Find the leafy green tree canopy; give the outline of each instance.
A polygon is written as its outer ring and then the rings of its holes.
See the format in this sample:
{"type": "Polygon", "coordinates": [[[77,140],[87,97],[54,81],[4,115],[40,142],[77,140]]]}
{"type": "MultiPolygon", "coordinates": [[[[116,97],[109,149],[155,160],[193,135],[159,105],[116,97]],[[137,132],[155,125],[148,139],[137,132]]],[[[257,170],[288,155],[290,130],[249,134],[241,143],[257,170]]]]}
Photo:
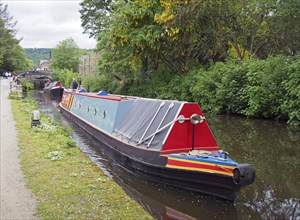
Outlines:
{"type": "Polygon", "coordinates": [[[81,57],[82,53],[81,49],[80,49],[72,38],[67,38],[57,44],[57,47],[52,50],[52,56],[51,63],[50,65],[52,69],[65,69],[69,70],[73,72],[78,72],[80,60],[80,55],[81,57]]]}
{"type": "Polygon", "coordinates": [[[107,28],[110,16],[110,12],[112,8],[111,6],[112,0],[101,1],[97,0],[85,0],[80,3],[81,9],[80,9],[82,24],[83,29],[84,27],[84,33],[88,33],[91,37],[98,35],[102,30],[107,28]]]}
{"type": "Polygon", "coordinates": [[[23,49],[19,44],[20,40],[15,39],[16,30],[14,28],[17,22],[13,22],[13,18],[9,15],[7,6],[0,2],[0,72],[9,71],[13,71],[24,70],[28,69],[32,67],[32,63],[26,58],[26,55],[23,49]]]}
{"type": "Polygon", "coordinates": [[[185,72],[189,69],[189,65],[208,63],[227,60],[231,57],[246,60],[253,57],[265,58],[269,55],[294,53],[300,49],[299,40],[300,5],[298,0],[255,0],[251,1],[239,0],[235,1],[227,0],[176,0],[172,1],[166,0],[157,1],[149,0],[125,1],[124,0],[108,1],[84,0],[81,4],[82,8],[81,12],[84,30],[97,37],[100,42],[104,36],[111,40],[111,48],[125,51],[132,55],[132,63],[138,64],[147,71],[151,68],[155,70],[159,64],[165,65],[174,72],[185,72]],[[102,31],[106,30],[105,34],[99,35],[102,31]]]}

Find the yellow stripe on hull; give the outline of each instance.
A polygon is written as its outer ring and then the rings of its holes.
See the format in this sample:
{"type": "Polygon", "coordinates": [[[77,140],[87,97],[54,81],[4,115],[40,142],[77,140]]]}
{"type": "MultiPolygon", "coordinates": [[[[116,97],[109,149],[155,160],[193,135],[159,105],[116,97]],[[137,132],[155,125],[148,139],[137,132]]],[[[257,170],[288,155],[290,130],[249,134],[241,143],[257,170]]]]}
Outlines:
{"type": "Polygon", "coordinates": [[[216,165],[214,166],[220,167],[226,169],[232,169],[236,167],[234,166],[228,166],[224,165],[216,164],[205,162],[194,161],[182,159],[176,158],[170,158],[169,156],[168,160],[177,161],[185,162],[187,163],[194,164],[198,164],[211,166],[216,165]]]}
{"type": "Polygon", "coordinates": [[[166,167],[171,168],[183,169],[188,170],[200,171],[212,173],[216,173],[229,176],[233,176],[233,173],[226,172],[214,170],[202,168],[187,167],[179,166],[171,165],[167,164],[166,167]]]}
{"type": "Polygon", "coordinates": [[[67,109],[70,110],[73,100],[74,97],[73,94],[70,94],[70,96],[68,102],[67,109]]]}

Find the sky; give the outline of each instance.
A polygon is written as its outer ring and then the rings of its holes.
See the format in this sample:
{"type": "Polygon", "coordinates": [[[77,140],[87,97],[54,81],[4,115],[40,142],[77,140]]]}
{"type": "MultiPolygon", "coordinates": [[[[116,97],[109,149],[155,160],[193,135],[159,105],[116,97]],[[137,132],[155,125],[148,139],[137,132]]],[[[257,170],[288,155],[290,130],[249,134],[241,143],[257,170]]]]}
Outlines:
{"type": "Polygon", "coordinates": [[[79,10],[80,8],[80,0],[70,0],[66,1],[60,0],[0,0],[4,5],[8,5],[8,14],[13,17],[13,21],[17,21],[17,24],[15,28],[17,31],[16,37],[23,40],[19,44],[24,48],[55,48],[58,44],[60,42],[70,37],[74,40],[78,47],[82,49],[94,49],[96,46],[96,39],[90,38],[88,34],[83,34],[83,29],[81,26],[81,22],[79,10]]]}

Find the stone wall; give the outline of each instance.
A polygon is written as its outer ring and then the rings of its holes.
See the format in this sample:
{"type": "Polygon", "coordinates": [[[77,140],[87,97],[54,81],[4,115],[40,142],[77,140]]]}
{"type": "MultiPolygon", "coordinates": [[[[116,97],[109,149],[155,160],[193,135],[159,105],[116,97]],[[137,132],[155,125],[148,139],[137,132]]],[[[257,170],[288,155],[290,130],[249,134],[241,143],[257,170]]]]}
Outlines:
{"type": "Polygon", "coordinates": [[[82,56],[81,59],[81,63],[79,65],[79,74],[82,76],[90,74],[96,74],[98,71],[97,65],[98,61],[100,55],[99,54],[95,52],[92,52],[87,55],[82,56]]]}

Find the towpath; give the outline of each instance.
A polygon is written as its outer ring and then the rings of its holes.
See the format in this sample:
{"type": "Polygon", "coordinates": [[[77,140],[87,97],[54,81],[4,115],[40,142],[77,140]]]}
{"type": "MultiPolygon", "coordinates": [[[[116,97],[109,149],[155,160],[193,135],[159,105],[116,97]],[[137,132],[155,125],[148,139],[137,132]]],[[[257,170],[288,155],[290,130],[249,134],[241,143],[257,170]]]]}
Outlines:
{"type": "Polygon", "coordinates": [[[11,102],[8,98],[9,88],[9,79],[4,79],[0,77],[0,98],[1,134],[1,149],[0,154],[1,158],[0,173],[0,179],[1,183],[0,188],[0,196],[1,198],[0,203],[1,211],[0,220],[10,220],[39,219],[36,215],[36,205],[37,203],[31,192],[26,186],[25,180],[19,162],[19,148],[17,142],[17,134],[11,108],[11,102]]]}

